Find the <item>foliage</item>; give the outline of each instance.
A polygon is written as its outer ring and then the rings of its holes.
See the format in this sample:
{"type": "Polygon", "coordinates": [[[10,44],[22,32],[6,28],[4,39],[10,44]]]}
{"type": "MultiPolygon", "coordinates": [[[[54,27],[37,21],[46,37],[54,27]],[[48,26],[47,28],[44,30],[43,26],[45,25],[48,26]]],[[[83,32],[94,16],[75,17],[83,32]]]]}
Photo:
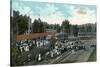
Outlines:
{"type": "Polygon", "coordinates": [[[68,20],[64,20],[62,23],[62,25],[61,25],[64,32],[69,33],[70,33],[70,22],[68,20]]]}
{"type": "Polygon", "coordinates": [[[55,24],[54,26],[56,31],[59,33],[61,30],[61,28],[59,24],[55,24]]]}
{"type": "Polygon", "coordinates": [[[88,60],[89,61],[96,61],[96,47],[91,54],[88,60]]]}
{"type": "Polygon", "coordinates": [[[73,34],[76,38],[78,35],[79,29],[77,25],[73,25],[73,34]]]}
{"type": "Polygon", "coordinates": [[[45,27],[44,29],[45,26],[43,21],[41,21],[40,17],[37,21],[37,19],[35,19],[32,25],[32,32],[35,33],[45,32],[45,27]]]}
{"type": "Polygon", "coordinates": [[[11,23],[14,29],[16,30],[17,34],[24,34],[26,30],[27,32],[28,29],[28,22],[30,19],[28,16],[24,15],[24,16],[19,14],[19,12],[17,11],[13,11],[12,22],[13,23],[11,23]]]}

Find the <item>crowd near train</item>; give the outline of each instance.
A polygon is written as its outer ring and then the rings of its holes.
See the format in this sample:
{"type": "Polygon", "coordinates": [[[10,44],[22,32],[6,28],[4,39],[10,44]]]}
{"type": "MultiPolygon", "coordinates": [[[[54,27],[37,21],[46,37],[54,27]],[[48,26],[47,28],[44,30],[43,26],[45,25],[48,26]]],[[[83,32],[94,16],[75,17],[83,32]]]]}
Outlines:
{"type": "MultiPolygon", "coordinates": [[[[86,47],[84,46],[84,42],[83,42],[78,39],[73,39],[75,40],[71,39],[72,40],[68,39],[68,36],[64,34],[63,35],[59,34],[55,35],[56,36],[52,35],[54,36],[50,35],[46,36],[45,39],[40,39],[30,40],[24,39],[26,40],[17,41],[16,43],[16,47],[17,45],[20,54],[24,54],[24,58],[25,56],[28,58],[23,59],[23,63],[31,61],[39,62],[44,60],[48,60],[48,59],[56,57],[62,54],[63,54],[63,53],[68,51],[69,53],[69,51],[73,53],[79,50],[86,50],[86,47]]],[[[21,57],[18,58],[22,59],[22,55],[21,57]]]]}

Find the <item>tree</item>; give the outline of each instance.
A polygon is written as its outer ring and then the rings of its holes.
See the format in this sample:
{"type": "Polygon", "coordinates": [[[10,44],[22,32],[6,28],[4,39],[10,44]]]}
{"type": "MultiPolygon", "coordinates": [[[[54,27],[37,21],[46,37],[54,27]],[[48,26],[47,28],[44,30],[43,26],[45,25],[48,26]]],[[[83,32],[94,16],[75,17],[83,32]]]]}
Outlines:
{"type": "Polygon", "coordinates": [[[63,31],[67,33],[70,33],[70,24],[68,23],[71,23],[67,20],[64,20],[61,25],[63,31]]]}
{"type": "Polygon", "coordinates": [[[54,27],[55,30],[59,33],[61,29],[60,25],[59,24],[55,24],[54,27]]]}
{"type": "Polygon", "coordinates": [[[46,22],[42,23],[44,24],[44,28],[47,29],[49,29],[49,24],[46,22]]]}
{"type": "Polygon", "coordinates": [[[12,19],[13,21],[12,22],[14,30],[14,32],[15,32],[18,34],[24,34],[28,29],[28,25],[29,23],[28,22],[30,19],[31,18],[25,15],[24,16],[19,14],[19,11],[13,11],[13,15],[12,19]],[[16,28],[16,31],[15,30],[16,28]]]}
{"type": "Polygon", "coordinates": [[[42,22],[40,18],[38,19],[39,20],[35,19],[32,25],[32,32],[35,33],[45,32],[45,28],[43,20],[42,22]]]}
{"type": "Polygon", "coordinates": [[[85,31],[90,32],[92,31],[92,27],[89,23],[87,26],[87,30],[85,31]]]}
{"type": "Polygon", "coordinates": [[[84,25],[80,25],[80,28],[79,29],[81,33],[84,32],[85,32],[85,26],[84,25]]]}
{"type": "Polygon", "coordinates": [[[73,25],[73,34],[76,38],[78,35],[79,30],[78,25],[73,25]]]}
{"type": "Polygon", "coordinates": [[[24,34],[28,29],[28,22],[30,18],[25,15],[24,16],[20,15],[18,21],[17,20],[18,28],[18,34],[24,34]]]}
{"type": "Polygon", "coordinates": [[[96,34],[97,28],[97,23],[95,23],[94,26],[94,31],[96,34]]]}
{"type": "Polygon", "coordinates": [[[37,31],[38,33],[38,24],[39,24],[37,19],[35,19],[32,25],[32,32],[36,33],[37,31]]]}

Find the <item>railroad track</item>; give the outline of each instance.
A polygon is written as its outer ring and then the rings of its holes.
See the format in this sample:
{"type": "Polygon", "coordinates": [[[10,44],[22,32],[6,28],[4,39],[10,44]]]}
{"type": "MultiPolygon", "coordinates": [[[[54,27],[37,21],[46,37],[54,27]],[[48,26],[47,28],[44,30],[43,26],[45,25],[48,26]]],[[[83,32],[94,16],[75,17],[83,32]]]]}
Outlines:
{"type": "Polygon", "coordinates": [[[62,60],[73,52],[70,51],[68,52],[63,53],[61,56],[60,56],[55,59],[48,64],[56,64],[61,62],[61,60],[62,60]]]}

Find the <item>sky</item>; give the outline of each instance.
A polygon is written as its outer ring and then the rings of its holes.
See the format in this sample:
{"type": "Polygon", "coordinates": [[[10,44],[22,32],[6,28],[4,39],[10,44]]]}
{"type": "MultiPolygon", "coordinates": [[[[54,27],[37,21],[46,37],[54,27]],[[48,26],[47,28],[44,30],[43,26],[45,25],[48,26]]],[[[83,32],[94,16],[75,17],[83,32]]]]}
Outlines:
{"type": "Polygon", "coordinates": [[[96,21],[96,13],[97,15],[96,6],[94,5],[86,5],[76,4],[60,3],[53,3],[43,2],[29,1],[13,0],[12,1],[12,10],[15,10],[20,12],[20,14],[25,15],[25,14],[31,17],[33,23],[34,19],[36,19],[40,18],[41,20],[46,22],[50,24],[61,24],[65,19],[70,21],[71,24],[77,24],[79,25],[89,23],[95,23],[96,21]]]}

